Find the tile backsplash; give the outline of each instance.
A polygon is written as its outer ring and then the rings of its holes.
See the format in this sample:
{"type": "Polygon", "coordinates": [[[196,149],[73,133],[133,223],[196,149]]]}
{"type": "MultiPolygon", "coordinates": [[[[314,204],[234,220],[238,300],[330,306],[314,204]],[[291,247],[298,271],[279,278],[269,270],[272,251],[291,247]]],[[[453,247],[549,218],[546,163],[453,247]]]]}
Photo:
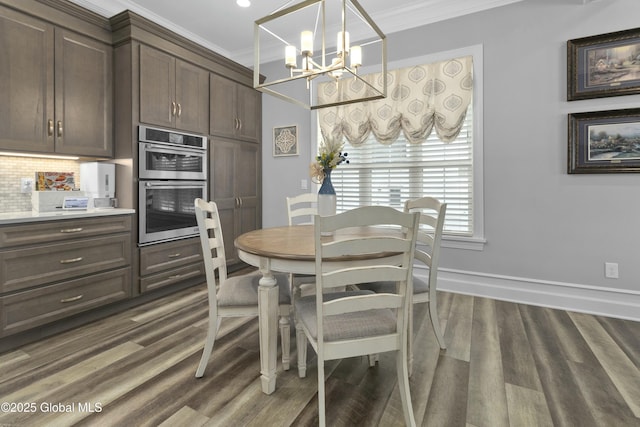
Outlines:
{"type": "Polygon", "coordinates": [[[32,211],[31,200],[31,193],[21,193],[21,178],[30,178],[34,179],[36,171],[69,172],[74,172],[76,187],[79,187],[80,178],[79,173],[80,165],[80,161],[68,160],[31,158],[0,156],[0,202],[0,213],[27,211],[32,211]]]}

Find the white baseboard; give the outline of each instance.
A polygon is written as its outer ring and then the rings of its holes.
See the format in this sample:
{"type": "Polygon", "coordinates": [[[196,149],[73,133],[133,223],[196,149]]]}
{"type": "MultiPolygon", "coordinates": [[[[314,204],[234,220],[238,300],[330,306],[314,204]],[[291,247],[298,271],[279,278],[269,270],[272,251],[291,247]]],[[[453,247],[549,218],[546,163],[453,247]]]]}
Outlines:
{"type": "MultiPolygon", "coordinates": [[[[438,289],[444,291],[464,294],[538,306],[553,308],[636,321],[640,321],[640,292],[628,290],[611,288],[602,288],[589,285],[547,281],[525,278],[456,270],[443,268],[438,271],[438,289]]],[[[426,270],[413,270],[417,276],[425,276],[426,270]]]]}

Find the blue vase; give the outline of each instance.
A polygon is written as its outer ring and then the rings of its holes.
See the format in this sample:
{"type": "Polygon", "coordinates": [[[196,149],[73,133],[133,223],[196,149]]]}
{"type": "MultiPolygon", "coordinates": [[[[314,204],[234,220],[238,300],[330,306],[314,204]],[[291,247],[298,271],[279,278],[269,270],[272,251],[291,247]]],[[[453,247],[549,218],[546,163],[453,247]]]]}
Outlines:
{"type": "Polygon", "coordinates": [[[336,214],[336,193],[331,181],[331,168],[327,168],[323,170],[324,172],[324,178],[318,193],[318,214],[321,216],[330,216],[336,214]]]}
{"type": "Polygon", "coordinates": [[[323,180],[318,194],[335,195],[335,190],[332,184],[331,177],[331,173],[332,169],[330,168],[325,168],[327,169],[323,169],[324,174],[324,178],[323,180]]]}

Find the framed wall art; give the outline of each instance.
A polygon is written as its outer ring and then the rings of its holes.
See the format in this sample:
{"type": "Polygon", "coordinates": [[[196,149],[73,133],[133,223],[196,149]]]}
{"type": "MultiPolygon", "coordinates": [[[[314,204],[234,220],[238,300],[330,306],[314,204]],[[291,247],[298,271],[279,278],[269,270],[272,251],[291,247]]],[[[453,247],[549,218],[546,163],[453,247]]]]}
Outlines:
{"type": "Polygon", "coordinates": [[[594,112],[574,113],[569,114],[568,170],[568,174],[589,173],[640,173],[640,108],[594,112]]]}
{"type": "Polygon", "coordinates": [[[640,93],[640,28],[575,39],[567,41],[567,63],[568,67],[567,86],[567,97],[568,101],[592,98],[636,94],[640,93]]]}
{"type": "Polygon", "coordinates": [[[298,145],[298,136],[297,132],[298,130],[296,125],[290,125],[292,126],[274,127],[273,132],[273,157],[286,156],[293,156],[299,154],[298,145]]]}

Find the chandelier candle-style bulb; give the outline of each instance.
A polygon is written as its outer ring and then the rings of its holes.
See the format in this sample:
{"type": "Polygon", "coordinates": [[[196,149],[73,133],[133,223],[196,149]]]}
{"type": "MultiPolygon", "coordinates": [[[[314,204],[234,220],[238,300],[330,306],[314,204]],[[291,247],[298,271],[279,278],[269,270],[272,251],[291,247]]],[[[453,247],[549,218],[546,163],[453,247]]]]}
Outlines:
{"type": "MultiPolygon", "coordinates": [[[[337,52],[339,56],[342,53],[343,49],[343,33],[344,32],[340,31],[337,36],[337,52]]],[[[350,48],[350,39],[349,32],[345,31],[344,34],[345,34],[344,41],[344,47],[348,55],[350,48]]]]}
{"type": "Polygon", "coordinates": [[[295,68],[297,64],[296,59],[297,54],[296,50],[296,46],[289,45],[285,47],[285,63],[286,67],[291,68],[295,68]]]}
{"type": "Polygon", "coordinates": [[[307,56],[312,56],[313,54],[313,32],[311,31],[303,31],[301,34],[301,49],[302,55],[307,56]]]}
{"type": "Polygon", "coordinates": [[[362,50],[361,46],[353,46],[352,48],[351,46],[350,59],[350,64],[352,68],[356,68],[362,65],[362,50]]]}

